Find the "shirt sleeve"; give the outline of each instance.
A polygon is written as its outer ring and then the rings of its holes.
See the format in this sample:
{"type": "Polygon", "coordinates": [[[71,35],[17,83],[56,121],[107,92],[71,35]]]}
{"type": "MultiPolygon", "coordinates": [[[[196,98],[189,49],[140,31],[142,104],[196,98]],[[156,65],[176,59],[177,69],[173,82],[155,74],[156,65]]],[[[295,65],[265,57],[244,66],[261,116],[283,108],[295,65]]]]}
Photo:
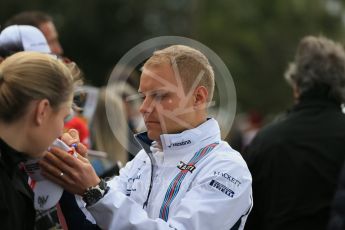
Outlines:
{"type": "MultiPolygon", "coordinates": [[[[69,229],[73,230],[74,229],[100,229],[95,223],[94,219],[87,209],[85,208],[85,204],[82,200],[80,196],[76,196],[64,191],[63,195],[60,201],[61,208],[67,223],[69,229]]],[[[125,167],[120,170],[120,175],[115,177],[111,180],[109,182],[112,188],[120,192],[125,192],[126,184],[127,182],[128,172],[132,166],[133,162],[128,162],[125,167]]]]}
{"type": "MultiPolygon", "coordinates": [[[[103,229],[155,229],[159,230],[164,229],[176,229],[180,230],[193,229],[203,230],[210,229],[226,230],[233,229],[243,229],[246,218],[252,206],[251,189],[251,176],[247,167],[240,164],[235,164],[225,167],[226,161],[224,165],[220,164],[216,167],[210,168],[213,170],[205,170],[204,175],[200,175],[196,181],[187,191],[177,205],[176,211],[170,213],[167,222],[159,218],[153,219],[148,217],[147,212],[138,204],[129,197],[112,188],[99,202],[88,208],[99,226],[103,229]]],[[[154,202],[151,197],[149,202],[154,202]]]]}

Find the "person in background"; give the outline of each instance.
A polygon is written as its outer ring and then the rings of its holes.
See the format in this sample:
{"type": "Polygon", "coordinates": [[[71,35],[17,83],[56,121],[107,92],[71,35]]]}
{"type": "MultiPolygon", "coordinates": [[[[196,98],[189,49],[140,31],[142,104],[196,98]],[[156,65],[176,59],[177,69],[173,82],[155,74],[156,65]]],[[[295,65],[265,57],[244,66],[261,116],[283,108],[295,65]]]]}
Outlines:
{"type": "Polygon", "coordinates": [[[124,81],[120,81],[112,84],[112,89],[122,98],[122,102],[126,117],[127,124],[128,128],[128,138],[127,136],[128,141],[127,145],[128,155],[128,160],[132,160],[135,156],[142,148],[139,143],[135,140],[134,135],[136,133],[141,132],[145,130],[145,126],[144,121],[138,109],[140,105],[140,98],[137,97],[137,90],[128,83],[124,81]]]}
{"type": "MultiPolygon", "coordinates": [[[[107,153],[107,158],[102,160],[98,174],[102,177],[111,177],[118,174],[121,167],[127,163],[128,156],[126,148],[128,144],[127,135],[128,130],[125,112],[122,103],[122,99],[116,92],[114,87],[108,86],[108,88],[101,88],[99,92],[97,104],[93,117],[90,124],[91,135],[92,149],[107,153]],[[108,119],[108,117],[112,117],[116,119],[108,119]]],[[[93,165],[97,172],[96,162],[93,165]]]]}
{"type": "Polygon", "coordinates": [[[29,25],[33,26],[37,28],[42,32],[46,39],[50,48],[52,53],[61,56],[63,55],[63,49],[61,45],[59,40],[59,36],[52,18],[51,16],[43,12],[39,11],[26,11],[17,14],[12,17],[5,22],[4,27],[7,27],[13,25],[29,25]]]}
{"type": "Polygon", "coordinates": [[[28,184],[27,178],[21,168],[21,164],[30,158],[35,158],[42,157],[47,149],[56,138],[62,135],[65,117],[69,114],[71,109],[73,96],[74,86],[78,82],[78,78],[70,68],[61,61],[50,55],[33,52],[20,52],[7,57],[0,65],[0,217],[1,229],[6,230],[22,230],[26,229],[33,230],[35,223],[35,213],[33,202],[33,194],[28,184]]]}
{"type": "Polygon", "coordinates": [[[144,121],[138,109],[141,102],[138,96],[137,91],[139,85],[140,75],[139,73],[141,72],[140,67],[134,68],[130,66],[120,65],[115,68],[109,77],[110,77],[109,81],[114,89],[122,99],[123,105],[126,113],[126,117],[128,125],[128,149],[127,147],[128,155],[128,160],[132,160],[138,152],[142,149],[138,142],[134,139],[134,134],[145,130],[145,126],[144,121]]]}
{"type": "Polygon", "coordinates": [[[1,32],[0,35],[0,56],[4,59],[18,52],[25,51],[34,51],[47,54],[51,53],[50,49],[45,38],[41,32],[36,28],[32,26],[19,25],[15,25],[4,28],[1,32]]]}
{"type": "Polygon", "coordinates": [[[320,230],[326,229],[329,219],[331,202],[335,192],[338,177],[345,158],[345,117],[341,109],[341,104],[345,102],[345,51],[340,44],[324,37],[307,36],[302,39],[298,46],[294,62],[289,67],[285,76],[292,88],[293,95],[296,103],[285,117],[263,128],[256,136],[243,155],[253,176],[253,196],[255,204],[251,213],[248,218],[246,229],[251,230],[303,230],[307,229],[320,230]]]}
{"type": "Polygon", "coordinates": [[[241,124],[245,127],[241,127],[243,136],[243,146],[241,151],[242,153],[243,149],[247,147],[251,142],[254,138],[255,136],[262,126],[263,120],[261,113],[255,110],[251,110],[253,111],[249,111],[246,115],[246,119],[245,124],[241,124]]]}

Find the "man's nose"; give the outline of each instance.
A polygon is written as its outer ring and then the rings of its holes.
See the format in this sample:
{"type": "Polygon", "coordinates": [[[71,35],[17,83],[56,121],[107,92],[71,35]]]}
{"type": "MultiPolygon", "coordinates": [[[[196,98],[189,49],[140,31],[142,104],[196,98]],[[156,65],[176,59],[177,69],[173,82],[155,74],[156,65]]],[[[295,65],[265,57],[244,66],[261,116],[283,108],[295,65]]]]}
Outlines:
{"type": "Polygon", "coordinates": [[[142,101],[142,105],[141,103],[139,110],[141,114],[151,113],[152,112],[154,108],[154,104],[152,100],[147,97],[142,101]]]}

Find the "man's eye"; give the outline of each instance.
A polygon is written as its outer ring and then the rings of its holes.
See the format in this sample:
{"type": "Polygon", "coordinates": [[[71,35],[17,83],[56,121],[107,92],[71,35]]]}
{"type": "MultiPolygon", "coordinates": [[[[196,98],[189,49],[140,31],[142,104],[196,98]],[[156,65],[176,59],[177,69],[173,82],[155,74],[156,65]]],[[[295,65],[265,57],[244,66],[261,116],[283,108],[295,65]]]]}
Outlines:
{"type": "Polygon", "coordinates": [[[155,94],[154,97],[156,100],[161,100],[167,95],[165,94],[155,94]]]}

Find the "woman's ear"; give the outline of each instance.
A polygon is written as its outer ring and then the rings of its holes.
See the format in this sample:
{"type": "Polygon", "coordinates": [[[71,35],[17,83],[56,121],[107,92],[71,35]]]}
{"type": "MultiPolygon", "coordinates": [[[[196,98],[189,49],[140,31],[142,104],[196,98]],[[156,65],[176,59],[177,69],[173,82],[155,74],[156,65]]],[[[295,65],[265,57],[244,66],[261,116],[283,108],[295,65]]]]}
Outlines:
{"type": "Polygon", "coordinates": [[[41,125],[48,116],[50,112],[51,109],[49,101],[50,100],[44,99],[40,100],[39,100],[36,105],[36,110],[34,118],[37,125],[41,125]]]}
{"type": "Polygon", "coordinates": [[[199,86],[195,89],[194,100],[194,107],[197,109],[205,109],[207,105],[208,91],[205,86],[199,86]]]}

